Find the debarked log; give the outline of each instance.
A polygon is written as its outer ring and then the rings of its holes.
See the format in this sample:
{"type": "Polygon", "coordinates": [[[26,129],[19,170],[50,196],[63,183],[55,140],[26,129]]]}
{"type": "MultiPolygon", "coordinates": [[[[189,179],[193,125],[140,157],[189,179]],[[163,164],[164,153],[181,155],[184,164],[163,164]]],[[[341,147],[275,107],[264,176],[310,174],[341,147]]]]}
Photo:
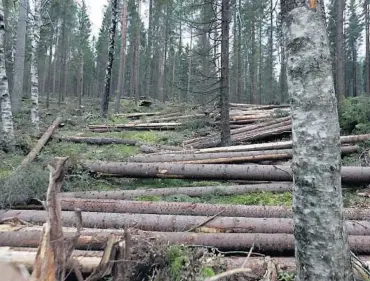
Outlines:
{"type": "Polygon", "coordinates": [[[124,190],[108,191],[92,191],[68,192],[60,193],[60,197],[94,199],[111,199],[120,200],[131,199],[143,196],[166,196],[183,194],[192,197],[197,197],[209,194],[218,195],[236,195],[254,192],[258,192],[262,191],[267,192],[287,192],[292,191],[292,182],[278,182],[276,183],[250,184],[246,185],[214,186],[184,187],[167,188],[147,189],[124,190]]]}
{"type": "MultiPolygon", "coordinates": [[[[66,211],[72,211],[76,208],[80,208],[82,211],[93,212],[131,213],[150,214],[186,215],[199,216],[212,216],[220,212],[222,216],[233,217],[266,218],[292,218],[293,214],[291,208],[282,206],[235,205],[225,204],[212,204],[200,203],[178,202],[163,202],[141,201],[107,200],[95,199],[62,198],[61,203],[62,209],[66,211]]],[[[344,212],[346,220],[370,220],[370,209],[354,208],[346,208],[344,212]]]]}
{"type": "MultiPolygon", "coordinates": [[[[151,232],[134,230],[130,232],[133,237],[137,237],[141,239],[156,240],[171,244],[182,244],[192,246],[214,247],[224,251],[229,250],[245,251],[248,252],[253,245],[256,252],[294,252],[294,238],[293,234],[277,234],[255,233],[201,233],[179,232],[151,232]]],[[[0,246],[5,246],[18,247],[22,245],[24,247],[37,247],[40,241],[42,230],[37,231],[22,231],[16,232],[12,231],[6,232],[0,232],[0,246]]],[[[349,235],[349,242],[352,251],[358,254],[370,254],[370,240],[368,236],[357,236],[349,235]]],[[[105,229],[93,229],[95,237],[101,232],[105,233],[105,229]]],[[[80,245],[79,249],[90,249],[89,244],[84,244],[85,248],[80,245]]],[[[103,249],[108,237],[101,245],[103,249]]],[[[85,235],[83,230],[81,235],[85,235]]]]}
{"type": "MultiPolygon", "coordinates": [[[[34,266],[34,262],[37,254],[37,249],[29,248],[20,248],[0,247],[0,262],[7,262],[13,264],[21,264],[25,266],[28,270],[32,270],[34,266]]],[[[79,268],[82,273],[89,273],[93,271],[100,263],[103,252],[81,251],[74,251],[72,256],[78,263],[79,268]]],[[[71,269],[72,264],[67,264],[65,269],[71,269]]]]}
{"type": "MultiPolygon", "coordinates": [[[[218,164],[189,164],[167,163],[138,163],[116,162],[83,162],[83,166],[92,172],[110,174],[119,177],[144,178],[175,178],[190,179],[213,180],[233,180],[278,181],[292,181],[292,172],[290,167],[286,166],[256,165],[252,164],[246,165],[218,164]]],[[[347,166],[343,166],[341,170],[341,178],[343,183],[370,183],[370,167],[347,166]]]]}
{"type": "MultiPolygon", "coordinates": [[[[241,161],[251,161],[249,162],[257,161],[272,160],[276,160],[276,155],[280,159],[291,159],[293,154],[293,149],[281,149],[279,150],[256,151],[238,152],[228,152],[208,153],[194,154],[196,153],[182,154],[178,153],[168,154],[142,155],[133,156],[128,159],[129,162],[139,162],[143,163],[162,162],[176,162],[189,161],[189,162],[201,160],[206,161],[210,160],[219,161],[218,163],[231,163],[241,161]]],[[[359,146],[341,146],[342,155],[353,153],[359,150],[359,146]]],[[[200,161],[198,162],[202,164],[204,162],[200,161]]]]}
{"type": "MultiPolygon", "coordinates": [[[[222,233],[293,233],[293,220],[289,218],[257,218],[235,217],[217,217],[209,222],[204,224],[210,217],[203,216],[158,215],[154,214],[133,214],[111,213],[87,212],[82,214],[83,226],[91,228],[120,228],[127,227],[150,231],[167,231],[171,232],[184,231],[194,228],[199,232],[222,233]]],[[[1,214],[0,219],[5,219],[8,217],[16,217],[24,221],[40,224],[45,222],[48,214],[44,211],[22,210],[11,210],[1,214]]],[[[351,221],[349,220],[345,222],[349,235],[370,235],[370,222],[366,221],[351,221]]],[[[75,217],[74,212],[64,211],[62,215],[63,226],[75,226],[75,217]]]]}
{"type": "MultiPolygon", "coordinates": [[[[276,142],[264,143],[245,145],[239,145],[226,147],[204,148],[206,149],[194,150],[185,151],[182,153],[202,153],[221,152],[244,151],[266,150],[279,149],[292,149],[292,141],[282,141],[280,142],[276,142]]],[[[354,143],[363,141],[370,140],[370,134],[365,134],[361,135],[340,136],[340,140],[342,144],[350,143],[354,143]]]]}

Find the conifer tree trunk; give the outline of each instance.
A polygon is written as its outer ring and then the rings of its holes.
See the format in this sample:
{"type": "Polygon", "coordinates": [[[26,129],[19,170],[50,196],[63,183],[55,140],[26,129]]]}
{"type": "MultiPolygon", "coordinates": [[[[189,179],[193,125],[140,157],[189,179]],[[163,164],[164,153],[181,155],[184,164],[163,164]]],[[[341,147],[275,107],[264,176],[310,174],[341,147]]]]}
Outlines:
{"type": "Polygon", "coordinates": [[[152,58],[153,32],[153,0],[149,0],[149,14],[148,33],[148,43],[147,60],[147,64],[146,83],[146,89],[145,94],[146,98],[149,98],[150,94],[152,69],[152,58]]]}
{"type": "Polygon", "coordinates": [[[221,68],[220,91],[220,113],[221,145],[224,146],[229,146],[231,143],[230,129],[229,118],[229,45],[230,5],[230,0],[222,0],[222,10],[221,12],[222,16],[221,31],[222,29],[221,40],[221,68]]]}
{"type": "Polygon", "coordinates": [[[287,76],[289,92],[292,102],[292,138],[294,150],[292,167],[294,182],[294,198],[293,202],[295,243],[297,270],[296,281],[303,281],[353,281],[351,268],[350,251],[347,239],[347,231],[344,225],[344,221],[341,182],[340,132],[328,38],[323,13],[324,1],[286,0],[281,0],[281,5],[283,20],[283,30],[287,60],[287,76]]]}
{"type": "Polygon", "coordinates": [[[251,30],[252,34],[251,39],[251,54],[249,66],[250,82],[250,89],[251,101],[254,105],[258,103],[258,99],[256,91],[256,74],[255,76],[256,70],[256,53],[255,30],[256,26],[255,21],[255,15],[252,15],[252,23],[251,30]]]}
{"type": "MultiPolygon", "coordinates": [[[[122,95],[123,86],[125,77],[126,55],[126,51],[127,29],[127,0],[123,0],[122,10],[121,17],[121,41],[120,60],[119,73],[118,80],[116,97],[114,111],[115,113],[119,113],[120,109],[120,102],[122,95]]],[[[148,65],[148,69],[150,68],[148,65]]]]}
{"type": "Polygon", "coordinates": [[[38,103],[39,97],[39,86],[38,63],[38,55],[40,35],[41,25],[41,0],[35,0],[34,5],[31,5],[31,44],[32,48],[31,57],[31,99],[32,103],[31,112],[31,121],[34,127],[34,132],[38,133],[40,129],[39,126],[39,107],[38,103]]]}
{"type": "Polygon", "coordinates": [[[135,35],[134,52],[134,56],[133,77],[133,89],[134,91],[135,103],[139,103],[138,102],[140,98],[140,85],[139,81],[140,61],[140,33],[141,21],[140,17],[141,11],[141,0],[137,0],[137,15],[136,24],[135,35]]]}
{"type": "Polygon", "coordinates": [[[5,56],[4,52],[5,48],[5,35],[4,14],[4,10],[3,1],[0,1],[0,45],[1,43],[0,50],[0,91],[1,111],[2,129],[3,135],[5,139],[5,143],[10,146],[12,146],[14,139],[13,119],[12,114],[10,94],[9,92],[8,83],[5,66],[5,56]]]}
{"type": "Polygon", "coordinates": [[[369,47],[370,49],[369,42],[370,38],[369,31],[370,26],[368,25],[370,24],[369,19],[369,5],[368,0],[364,0],[364,7],[365,27],[365,78],[364,76],[365,82],[365,90],[367,95],[370,95],[370,81],[369,77],[370,73],[370,64],[369,66],[370,60],[370,52],[369,47]]]}
{"type": "Polygon", "coordinates": [[[274,47],[273,28],[273,11],[274,13],[273,4],[273,0],[270,0],[270,20],[269,39],[269,67],[268,72],[269,70],[268,77],[268,85],[267,90],[268,88],[268,94],[270,98],[270,102],[272,101],[276,101],[276,99],[273,88],[273,84],[274,76],[273,77],[274,71],[273,51],[274,50],[273,45],[274,47]]]}
{"type": "Polygon", "coordinates": [[[190,37],[189,52],[188,65],[187,82],[187,88],[184,101],[186,102],[190,99],[191,93],[191,86],[192,68],[192,49],[193,33],[193,29],[191,26],[190,31],[190,37]]]}
{"type": "Polygon", "coordinates": [[[101,114],[102,118],[106,118],[108,113],[109,103],[110,90],[112,70],[113,65],[114,55],[115,40],[117,23],[118,5],[118,0],[111,0],[112,2],[112,19],[110,28],[109,33],[109,44],[108,63],[106,71],[105,80],[105,88],[104,92],[102,96],[101,109],[101,114]]]}
{"type": "Polygon", "coordinates": [[[23,95],[23,89],[24,73],[25,63],[26,41],[26,34],[27,18],[27,14],[28,0],[20,0],[19,5],[19,13],[17,27],[17,32],[16,49],[14,69],[14,76],[12,96],[12,109],[14,113],[19,113],[21,106],[21,99],[23,95]]]}
{"type": "Polygon", "coordinates": [[[345,96],[346,87],[345,84],[345,64],[344,41],[344,35],[343,31],[344,23],[344,14],[345,0],[336,0],[337,9],[336,16],[336,51],[337,49],[336,58],[336,80],[335,78],[336,84],[336,94],[338,101],[339,106],[345,96]]]}
{"type": "Polygon", "coordinates": [[[50,40],[49,51],[48,68],[48,78],[49,86],[46,90],[46,86],[45,84],[46,94],[46,106],[47,110],[49,108],[50,100],[50,91],[52,90],[50,86],[51,78],[52,67],[53,49],[53,40],[54,34],[52,34],[50,40]]]}

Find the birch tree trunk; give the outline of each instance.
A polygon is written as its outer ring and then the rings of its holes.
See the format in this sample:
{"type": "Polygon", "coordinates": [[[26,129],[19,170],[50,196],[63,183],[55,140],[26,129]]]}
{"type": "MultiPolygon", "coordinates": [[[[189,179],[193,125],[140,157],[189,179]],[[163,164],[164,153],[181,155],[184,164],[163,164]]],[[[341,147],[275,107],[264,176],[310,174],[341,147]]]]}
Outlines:
{"type": "Polygon", "coordinates": [[[148,32],[148,41],[147,64],[146,83],[146,89],[145,93],[146,99],[150,97],[151,80],[152,74],[152,57],[153,37],[153,0],[149,0],[149,13],[148,32]]]}
{"type": "MultiPolygon", "coordinates": [[[[120,109],[120,101],[121,99],[123,86],[125,78],[126,53],[126,49],[127,29],[127,0],[123,0],[122,12],[121,21],[121,42],[120,61],[119,72],[117,89],[115,105],[114,110],[115,113],[119,113],[120,109]]],[[[147,69],[150,69],[149,65],[147,69]]]]}
{"type": "Polygon", "coordinates": [[[21,108],[21,99],[23,95],[24,66],[25,62],[26,35],[27,17],[27,12],[28,0],[21,0],[19,4],[19,14],[17,28],[17,33],[16,50],[15,59],[13,89],[12,98],[12,109],[14,113],[18,113],[21,108]]]}
{"type": "Polygon", "coordinates": [[[40,36],[41,24],[41,0],[35,0],[31,8],[31,44],[32,48],[31,57],[31,99],[32,103],[31,112],[31,121],[34,127],[34,132],[37,133],[39,132],[39,108],[38,104],[39,94],[38,59],[38,53],[40,36]]]}
{"type": "Polygon", "coordinates": [[[116,32],[117,22],[118,4],[118,0],[112,0],[112,17],[111,24],[109,32],[109,44],[108,63],[105,76],[105,88],[104,92],[102,96],[101,109],[101,117],[106,118],[108,113],[110,92],[111,78],[113,64],[114,56],[114,52],[116,32]]]}
{"type": "Polygon", "coordinates": [[[0,93],[1,109],[2,129],[4,137],[4,140],[7,145],[12,146],[14,139],[13,119],[12,117],[11,102],[8,85],[8,80],[6,75],[5,62],[5,56],[4,52],[5,48],[5,33],[4,16],[4,12],[3,1],[0,1],[0,45],[1,43],[0,52],[0,93]]]}
{"type": "Polygon", "coordinates": [[[185,96],[184,101],[187,102],[192,99],[190,98],[191,94],[191,86],[192,68],[192,50],[193,33],[193,29],[194,28],[190,27],[190,41],[188,53],[189,58],[188,59],[188,64],[187,83],[187,88],[185,96]]]}
{"type": "Polygon", "coordinates": [[[323,1],[287,0],[281,0],[281,4],[283,20],[283,31],[286,49],[287,75],[289,93],[292,101],[293,126],[292,130],[293,152],[293,162],[292,167],[294,182],[294,197],[293,201],[295,246],[296,250],[297,270],[296,281],[304,281],[353,280],[351,268],[350,252],[344,220],[340,173],[341,169],[340,144],[340,133],[330,53],[327,33],[323,13],[323,1]]]}

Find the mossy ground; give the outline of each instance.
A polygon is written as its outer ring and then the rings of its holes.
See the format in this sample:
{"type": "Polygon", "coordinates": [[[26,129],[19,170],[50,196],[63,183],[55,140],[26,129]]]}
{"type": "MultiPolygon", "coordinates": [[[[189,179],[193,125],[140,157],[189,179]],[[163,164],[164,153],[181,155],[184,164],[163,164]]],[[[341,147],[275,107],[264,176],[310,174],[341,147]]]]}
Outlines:
{"type": "MultiPolygon", "coordinates": [[[[106,145],[102,146],[77,143],[62,142],[57,140],[51,140],[44,148],[32,165],[34,169],[38,170],[44,179],[22,181],[26,188],[33,190],[40,190],[40,194],[36,194],[41,197],[47,186],[37,188],[31,185],[47,181],[47,164],[51,162],[54,157],[61,156],[68,156],[72,166],[67,173],[63,189],[67,191],[84,190],[102,190],[148,188],[164,188],[169,187],[219,185],[219,182],[199,181],[176,179],[132,179],[93,177],[88,173],[79,168],[78,163],[81,159],[88,160],[125,161],[128,157],[140,153],[139,147],[124,145],[106,145]]],[[[45,110],[45,104],[41,102],[41,117],[43,130],[54,121],[57,112],[65,121],[63,125],[56,134],[66,136],[101,137],[121,138],[136,140],[151,144],[179,145],[185,139],[195,132],[199,135],[205,134],[211,130],[206,119],[193,120],[187,123],[180,129],[172,131],[128,131],[99,133],[88,131],[87,124],[123,124],[132,121],[126,118],[112,115],[103,120],[99,116],[99,106],[93,102],[87,103],[82,111],[63,105],[59,108],[54,102],[49,109],[45,110]]],[[[181,195],[163,197],[155,196],[145,196],[136,200],[188,202],[198,202],[253,205],[275,205],[292,206],[292,196],[290,192],[283,193],[257,192],[248,194],[231,196],[206,195],[201,197],[192,197],[181,195]]],[[[0,150],[0,184],[8,178],[37,141],[38,137],[28,134],[29,127],[26,113],[26,109],[16,116],[17,132],[17,149],[12,153],[5,153],[0,150]]],[[[150,109],[136,106],[133,101],[122,100],[122,107],[125,113],[156,111],[162,111],[172,112],[180,109],[175,107],[156,106],[150,109]]],[[[343,165],[361,165],[368,161],[369,154],[366,150],[370,145],[365,142],[361,144],[363,149],[360,153],[343,158],[343,165]]],[[[344,206],[370,205],[370,198],[358,196],[352,191],[345,191],[344,196],[344,206]]],[[[191,112],[190,108],[181,108],[184,114],[191,112]]],[[[141,117],[144,121],[149,117],[141,117]]]]}

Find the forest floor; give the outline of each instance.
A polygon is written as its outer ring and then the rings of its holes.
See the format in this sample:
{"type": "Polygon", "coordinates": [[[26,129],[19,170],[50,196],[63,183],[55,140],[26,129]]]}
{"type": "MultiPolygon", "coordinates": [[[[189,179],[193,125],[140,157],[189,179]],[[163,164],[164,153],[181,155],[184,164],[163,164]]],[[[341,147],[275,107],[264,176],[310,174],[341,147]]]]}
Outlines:
{"type": "MultiPolygon", "coordinates": [[[[35,144],[40,136],[32,136],[29,124],[29,118],[25,111],[18,116],[15,116],[17,139],[17,145],[15,151],[6,153],[0,149],[0,196],[1,202],[9,203],[20,198],[36,198],[44,201],[49,179],[49,172],[47,166],[56,157],[70,157],[71,164],[65,177],[63,191],[81,191],[96,190],[103,191],[125,189],[165,188],[169,187],[229,185],[233,182],[221,181],[199,181],[176,179],[135,179],[94,176],[82,169],[79,165],[79,160],[91,160],[124,161],[130,156],[140,154],[139,147],[120,144],[102,145],[93,145],[82,143],[73,143],[51,139],[27,170],[17,175],[10,183],[6,180],[13,172],[35,144]]],[[[109,137],[139,140],[146,143],[176,146],[181,145],[183,141],[192,137],[206,134],[212,132],[213,128],[205,126],[206,122],[199,119],[190,121],[178,129],[162,131],[131,131],[96,133],[88,130],[87,125],[92,124],[124,124],[130,121],[125,118],[111,116],[106,120],[99,118],[99,101],[95,103],[85,104],[84,109],[78,110],[70,106],[62,105],[60,109],[56,103],[51,103],[50,108],[46,109],[44,101],[40,103],[41,125],[43,133],[58,115],[63,117],[63,126],[57,129],[55,135],[59,136],[100,137],[109,137]]],[[[216,194],[197,197],[192,197],[185,195],[173,195],[165,197],[155,196],[143,196],[135,199],[145,201],[155,201],[234,204],[249,205],[292,206],[292,193],[255,192],[242,195],[220,196],[216,194]]],[[[370,198],[358,195],[358,189],[348,188],[343,188],[344,207],[370,207],[370,198]]],[[[142,107],[136,107],[132,101],[122,100],[122,107],[125,113],[159,111],[167,111],[177,107],[169,105],[165,107],[154,105],[150,108],[142,107]]],[[[362,155],[368,151],[365,144],[363,151],[343,158],[343,165],[363,165],[362,155]]],[[[172,247],[171,250],[177,258],[184,256],[184,248],[172,247]]],[[[176,268],[178,260],[174,259],[171,266],[176,268]]],[[[192,108],[181,108],[182,111],[191,112],[192,108]]],[[[282,280],[293,280],[291,275],[282,280]]],[[[68,104],[77,104],[69,101],[68,104]]]]}
{"type": "MultiPolygon", "coordinates": [[[[34,197],[42,199],[46,191],[48,180],[48,173],[47,164],[51,163],[54,157],[63,157],[68,156],[71,160],[71,166],[65,180],[63,191],[113,190],[122,189],[178,187],[187,186],[205,186],[230,184],[230,182],[214,181],[199,181],[176,179],[140,179],[91,177],[89,173],[80,168],[78,164],[79,160],[125,161],[129,156],[140,154],[138,147],[121,144],[101,145],[93,145],[82,143],[65,142],[51,139],[29,168],[32,172],[17,180],[17,184],[22,192],[32,192],[34,197]]],[[[137,140],[150,144],[181,145],[182,141],[196,135],[202,135],[212,132],[213,128],[204,126],[205,122],[201,120],[191,120],[179,129],[162,131],[129,131],[100,133],[88,131],[87,124],[127,124],[129,119],[113,116],[104,121],[99,116],[99,105],[97,100],[97,104],[87,104],[81,111],[62,104],[60,109],[56,103],[51,103],[49,110],[45,109],[45,102],[40,102],[42,129],[46,129],[58,115],[63,117],[63,126],[57,130],[56,135],[65,136],[92,137],[107,137],[137,140]]],[[[243,195],[191,197],[184,195],[179,195],[162,198],[157,196],[151,197],[146,196],[138,199],[149,201],[163,201],[215,203],[252,205],[287,206],[292,206],[292,192],[279,193],[265,192],[256,192],[243,195]]],[[[8,153],[0,150],[0,187],[5,179],[13,172],[37,141],[39,137],[32,137],[28,118],[25,113],[15,117],[17,140],[17,146],[15,151],[8,153]]],[[[370,207],[370,198],[357,195],[357,190],[353,188],[347,189],[344,185],[343,193],[345,207],[370,207]]],[[[161,111],[171,110],[171,106],[164,107],[154,106],[152,108],[136,107],[132,101],[122,100],[123,113],[161,111]]],[[[366,145],[362,151],[343,157],[343,165],[362,165],[361,157],[367,150],[366,145]]],[[[191,111],[190,107],[184,110],[191,111]]],[[[359,189],[365,187],[359,185],[359,189]]]]}

